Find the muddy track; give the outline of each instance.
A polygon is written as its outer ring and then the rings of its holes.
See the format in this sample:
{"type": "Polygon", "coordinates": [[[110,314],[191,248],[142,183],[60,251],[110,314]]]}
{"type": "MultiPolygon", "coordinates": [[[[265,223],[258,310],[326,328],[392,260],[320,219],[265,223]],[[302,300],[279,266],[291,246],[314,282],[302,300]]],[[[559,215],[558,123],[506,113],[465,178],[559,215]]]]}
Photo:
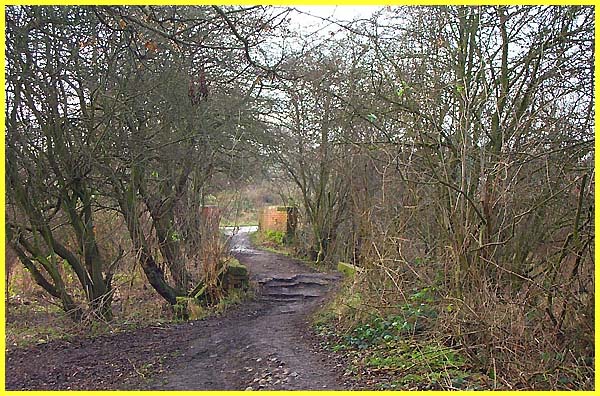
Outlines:
{"type": "Polygon", "coordinates": [[[299,261],[271,253],[251,249],[246,232],[234,236],[234,255],[249,268],[252,281],[257,291],[257,298],[252,303],[220,320],[207,322],[203,335],[189,345],[186,351],[184,360],[167,375],[157,379],[149,389],[205,390],[214,389],[226,390],[261,389],[277,390],[322,389],[343,389],[338,376],[325,354],[316,349],[311,340],[308,320],[311,312],[321,304],[339,275],[316,273],[299,261]]]}
{"type": "Polygon", "coordinates": [[[287,257],[254,249],[250,246],[247,233],[238,233],[233,239],[233,254],[249,268],[252,282],[256,290],[256,298],[222,316],[159,328],[143,328],[132,332],[81,340],[74,342],[58,341],[30,348],[11,351],[6,355],[6,389],[142,389],[165,390],[327,390],[348,388],[341,380],[339,369],[331,358],[316,345],[310,329],[310,314],[324,302],[339,278],[337,274],[317,273],[301,262],[287,257]],[[140,375],[141,367],[166,356],[159,369],[151,375],[140,375]]]}

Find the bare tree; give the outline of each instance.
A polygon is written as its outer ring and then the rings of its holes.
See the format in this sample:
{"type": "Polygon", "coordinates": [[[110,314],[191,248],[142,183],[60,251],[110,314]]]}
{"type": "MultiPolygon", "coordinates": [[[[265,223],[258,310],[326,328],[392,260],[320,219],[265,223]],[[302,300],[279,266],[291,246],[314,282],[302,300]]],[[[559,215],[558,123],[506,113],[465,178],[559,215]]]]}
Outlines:
{"type": "Polygon", "coordinates": [[[7,89],[6,174],[8,214],[6,227],[9,243],[37,283],[53,296],[61,301],[63,308],[78,319],[83,311],[68,288],[60,269],[63,261],[77,275],[82,291],[93,310],[106,319],[111,319],[111,279],[121,254],[110,259],[104,256],[94,229],[94,220],[97,209],[96,188],[93,181],[93,153],[96,142],[93,122],[86,116],[89,95],[81,81],[87,74],[84,64],[87,60],[77,49],[83,38],[92,33],[97,26],[88,18],[89,10],[61,8],[16,7],[7,9],[7,89]],[[65,24],[77,25],[75,31],[65,28],[65,24]]]}
{"type": "MultiPolygon", "coordinates": [[[[418,281],[437,286],[463,308],[450,316],[458,328],[489,328],[478,338],[465,339],[465,345],[503,344],[508,333],[529,341],[534,333],[540,340],[550,327],[553,335],[545,340],[546,351],[556,347],[557,339],[562,351],[573,351],[577,342],[565,342],[565,334],[585,327],[578,339],[587,344],[592,326],[586,313],[592,305],[593,228],[592,158],[593,136],[593,10],[586,7],[480,7],[406,8],[391,9],[382,23],[362,22],[362,26],[351,25],[347,28],[369,42],[364,67],[371,72],[369,94],[379,98],[371,103],[374,125],[380,133],[374,144],[359,140],[373,167],[380,169],[381,190],[370,203],[384,209],[368,220],[376,226],[364,254],[377,263],[388,277],[417,275],[418,281]],[[416,272],[412,261],[425,254],[433,263],[444,262],[442,273],[430,267],[416,272]],[[481,306],[498,313],[494,318],[475,314],[481,306]],[[530,323],[531,316],[537,318],[537,324],[530,323]]],[[[537,364],[526,358],[520,363],[505,355],[506,371],[514,372],[537,364]]],[[[490,363],[490,352],[474,348],[473,357],[485,365],[490,363]]],[[[355,99],[347,97],[348,107],[361,115],[355,99]]]]}
{"type": "Polygon", "coordinates": [[[65,258],[80,278],[84,290],[89,290],[89,299],[104,306],[109,318],[110,282],[119,255],[105,263],[93,229],[94,216],[101,211],[121,213],[127,227],[133,248],[151,285],[172,305],[178,296],[184,296],[206,277],[202,254],[199,249],[201,208],[204,189],[213,174],[231,164],[232,158],[238,158],[244,144],[261,140],[261,124],[253,107],[260,87],[257,77],[268,74],[277,64],[266,64],[259,47],[260,39],[284,20],[285,10],[268,10],[262,7],[13,7],[8,12],[8,55],[9,65],[7,111],[9,121],[7,166],[9,201],[15,211],[9,225],[15,248],[36,279],[49,293],[64,300],[65,309],[72,310],[76,304],[68,293],[64,294],[55,256],[65,258]],[[61,221],[67,218],[80,250],[71,252],[60,240],[67,232],[61,221]],[[54,282],[47,282],[32,259],[46,269],[54,282]],[[80,266],[76,260],[79,254],[86,262],[80,266]],[[145,227],[146,215],[152,228],[145,227]]]}

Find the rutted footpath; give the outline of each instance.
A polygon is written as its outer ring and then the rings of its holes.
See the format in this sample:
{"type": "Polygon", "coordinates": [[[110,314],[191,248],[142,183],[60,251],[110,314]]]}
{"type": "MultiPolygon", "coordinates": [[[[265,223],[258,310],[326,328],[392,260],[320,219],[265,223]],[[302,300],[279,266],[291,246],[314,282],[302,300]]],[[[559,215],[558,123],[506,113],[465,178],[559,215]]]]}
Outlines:
{"type": "Polygon", "coordinates": [[[64,341],[58,341],[28,349],[11,351],[7,356],[7,389],[116,389],[197,390],[254,390],[347,389],[342,380],[340,366],[324,351],[318,347],[311,334],[309,319],[312,312],[321,305],[340,275],[315,272],[300,261],[272,253],[253,249],[250,245],[247,232],[241,232],[233,237],[233,253],[250,271],[251,280],[256,288],[256,298],[221,316],[163,327],[150,327],[131,332],[79,341],[75,344],[64,341]]]}

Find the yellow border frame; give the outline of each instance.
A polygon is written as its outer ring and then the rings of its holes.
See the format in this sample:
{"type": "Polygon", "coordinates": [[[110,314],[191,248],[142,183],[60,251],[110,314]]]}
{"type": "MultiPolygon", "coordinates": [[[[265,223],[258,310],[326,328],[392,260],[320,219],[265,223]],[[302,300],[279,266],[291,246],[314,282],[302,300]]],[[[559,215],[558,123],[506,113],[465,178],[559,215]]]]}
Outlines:
{"type": "Polygon", "coordinates": [[[523,1],[463,0],[447,0],[449,1],[439,0],[411,1],[410,0],[382,1],[375,0],[371,2],[367,0],[350,0],[334,1],[326,0],[322,1],[314,0],[285,1],[277,0],[243,0],[229,1],[225,0],[203,1],[176,0],[170,1],[160,1],[155,0],[145,1],[141,0],[123,1],[63,0],[65,1],[49,0],[35,0],[31,1],[8,1],[2,2],[3,6],[24,4],[29,5],[136,5],[255,5],[292,6],[390,6],[408,5],[423,6],[448,5],[464,5],[468,6],[487,5],[545,5],[549,6],[586,5],[596,5],[597,0],[586,0],[578,1],[568,0],[532,1],[525,2],[523,1]]]}

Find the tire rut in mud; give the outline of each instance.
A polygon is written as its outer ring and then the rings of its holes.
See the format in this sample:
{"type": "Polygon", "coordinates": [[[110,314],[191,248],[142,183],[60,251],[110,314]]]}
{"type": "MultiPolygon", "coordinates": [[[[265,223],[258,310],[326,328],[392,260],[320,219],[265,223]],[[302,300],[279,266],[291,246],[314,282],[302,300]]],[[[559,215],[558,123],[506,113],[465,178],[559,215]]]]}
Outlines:
{"type": "Polygon", "coordinates": [[[199,335],[198,339],[186,346],[183,358],[185,363],[174,366],[170,374],[154,382],[149,389],[192,390],[259,390],[331,390],[344,388],[338,370],[330,357],[316,346],[311,336],[309,318],[311,313],[323,303],[340,278],[339,274],[320,273],[314,272],[303,263],[292,258],[253,249],[248,242],[247,234],[238,234],[234,240],[237,248],[233,250],[240,262],[248,266],[257,294],[254,301],[223,317],[198,323],[199,335]]]}
{"type": "Polygon", "coordinates": [[[341,378],[341,374],[333,359],[318,346],[311,334],[309,320],[311,313],[325,302],[340,276],[335,274],[317,273],[298,260],[276,254],[255,250],[249,245],[247,232],[235,236],[233,253],[248,268],[257,292],[256,298],[229,311],[222,316],[191,322],[142,328],[129,332],[71,341],[54,341],[46,344],[8,352],[6,358],[7,373],[5,381],[6,388],[14,390],[104,390],[112,389],[197,390],[242,390],[246,389],[283,390],[340,390],[348,387],[341,378]],[[142,374],[145,365],[161,368],[151,377],[142,374]]]}

